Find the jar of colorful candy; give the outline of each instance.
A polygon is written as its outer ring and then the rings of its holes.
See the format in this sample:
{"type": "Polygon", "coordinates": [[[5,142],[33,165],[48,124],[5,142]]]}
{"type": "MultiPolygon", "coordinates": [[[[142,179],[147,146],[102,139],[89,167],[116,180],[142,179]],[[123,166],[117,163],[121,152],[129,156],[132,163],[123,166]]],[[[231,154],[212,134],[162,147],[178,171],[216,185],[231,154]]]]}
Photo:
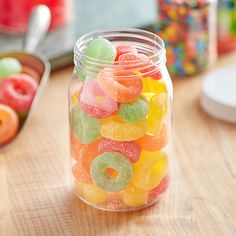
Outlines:
{"type": "Polygon", "coordinates": [[[220,0],[218,6],[218,50],[219,54],[222,54],[227,53],[235,49],[236,49],[236,1],[234,0],[220,0]]]}
{"type": "Polygon", "coordinates": [[[178,76],[190,76],[202,71],[216,58],[216,11],[217,5],[215,0],[161,0],[157,0],[158,8],[158,21],[154,28],[155,32],[163,38],[166,44],[167,50],[167,65],[170,72],[171,73],[178,76]]]}
{"type": "Polygon", "coordinates": [[[71,153],[73,182],[76,195],[86,203],[100,209],[112,211],[130,211],[145,208],[159,201],[169,184],[169,150],[171,135],[171,124],[172,84],[165,64],[166,58],[164,44],[161,38],[154,34],[142,30],[124,29],[97,31],[86,35],[80,38],[75,45],[74,56],[75,69],[69,87],[70,149],[71,153]]]}

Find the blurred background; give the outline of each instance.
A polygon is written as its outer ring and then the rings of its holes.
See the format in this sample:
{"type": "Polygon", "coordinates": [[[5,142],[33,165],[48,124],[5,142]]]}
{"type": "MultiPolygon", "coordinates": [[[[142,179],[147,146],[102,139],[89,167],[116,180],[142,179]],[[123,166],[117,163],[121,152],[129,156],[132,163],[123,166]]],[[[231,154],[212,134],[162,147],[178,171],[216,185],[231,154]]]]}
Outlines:
{"type": "Polygon", "coordinates": [[[202,71],[210,64],[216,60],[217,54],[221,55],[233,51],[236,47],[236,0],[193,0],[189,1],[183,0],[124,0],[120,1],[98,0],[89,1],[83,0],[0,0],[0,52],[20,49],[27,24],[32,8],[39,4],[45,4],[50,8],[52,16],[50,31],[38,52],[45,55],[50,59],[53,69],[72,63],[72,51],[76,40],[82,35],[88,32],[98,29],[117,26],[137,27],[150,30],[161,36],[165,41],[167,48],[167,61],[169,69],[172,75],[183,76],[192,75],[202,71]]]}

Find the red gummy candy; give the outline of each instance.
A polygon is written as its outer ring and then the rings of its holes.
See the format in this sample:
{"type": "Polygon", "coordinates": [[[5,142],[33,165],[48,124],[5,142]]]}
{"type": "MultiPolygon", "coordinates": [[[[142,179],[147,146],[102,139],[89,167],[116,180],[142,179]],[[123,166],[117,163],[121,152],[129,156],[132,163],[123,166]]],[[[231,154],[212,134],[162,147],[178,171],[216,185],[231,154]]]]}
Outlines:
{"type": "Polygon", "coordinates": [[[133,46],[127,45],[117,45],[116,48],[116,52],[117,52],[116,56],[115,61],[119,61],[118,60],[120,56],[120,55],[130,53],[137,53],[137,51],[133,46]]]}

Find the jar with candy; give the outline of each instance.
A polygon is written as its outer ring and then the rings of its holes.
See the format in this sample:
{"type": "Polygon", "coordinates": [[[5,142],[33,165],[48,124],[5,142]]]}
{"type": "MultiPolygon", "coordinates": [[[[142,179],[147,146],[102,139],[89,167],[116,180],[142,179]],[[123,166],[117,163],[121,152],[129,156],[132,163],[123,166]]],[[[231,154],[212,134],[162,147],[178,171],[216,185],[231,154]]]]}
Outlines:
{"type": "Polygon", "coordinates": [[[145,208],[159,201],[169,185],[169,163],[172,115],[172,84],[165,65],[166,57],[163,39],[149,32],[136,29],[122,28],[92,32],[80,38],[75,45],[74,54],[75,69],[69,87],[70,148],[74,189],[77,196],[89,205],[100,209],[112,211],[130,211],[145,208]]]}
{"type": "Polygon", "coordinates": [[[165,42],[167,49],[167,66],[171,74],[178,76],[190,76],[202,71],[212,62],[216,59],[216,14],[217,2],[214,0],[161,0],[157,0],[158,8],[158,21],[154,28],[155,32],[162,37],[165,42]]]}
{"type": "Polygon", "coordinates": [[[232,50],[236,49],[236,1],[234,0],[220,0],[218,4],[218,53],[221,54],[227,53],[232,51],[232,50]]]}

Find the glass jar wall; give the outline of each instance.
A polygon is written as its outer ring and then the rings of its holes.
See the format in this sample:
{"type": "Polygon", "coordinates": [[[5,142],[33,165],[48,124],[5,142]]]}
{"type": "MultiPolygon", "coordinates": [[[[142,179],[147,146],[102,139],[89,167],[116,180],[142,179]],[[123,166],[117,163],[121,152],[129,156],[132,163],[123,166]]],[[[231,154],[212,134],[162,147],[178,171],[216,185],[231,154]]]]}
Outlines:
{"type": "Polygon", "coordinates": [[[156,33],[162,37],[165,42],[167,49],[167,66],[171,74],[179,76],[190,76],[202,71],[212,62],[216,59],[216,1],[212,0],[195,0],[191,1],[181,0],[157,0],[158,8],[158,20],[154,29],[156,33]]]}
{"type": "Polygon", "coordinates": [[[74,189],[77,196],[89,205],[100,209],[112,211],[130,211],[145,208],[159,201],[168,186],[170,172],[169,168],[170,146],[172,122],[172,84],[165,63],[165,53],[164,42],[156,35],[145,31],[134,29],[119,29],[93,32],[80,38],[75,45],[74,56],[75,69],[69,85],[69,106],[71,167],[74,189]]]}
{"type": "Polygon", "coordinates": [[[236,1],[234,0],[220,0],[218,4],[218,50],[219,54],[224,54],[230,52],[235,49],[236,49],[236,1]]]}

